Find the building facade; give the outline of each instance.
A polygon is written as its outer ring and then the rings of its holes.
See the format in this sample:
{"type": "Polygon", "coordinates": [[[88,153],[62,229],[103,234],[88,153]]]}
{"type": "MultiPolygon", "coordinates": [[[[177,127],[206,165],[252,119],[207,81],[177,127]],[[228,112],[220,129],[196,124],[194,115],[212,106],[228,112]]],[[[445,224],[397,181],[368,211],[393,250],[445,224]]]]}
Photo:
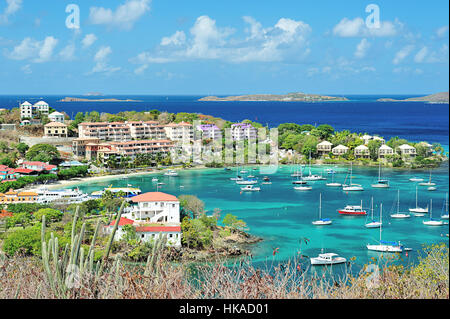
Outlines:
{"type": "Polygon", "coordinates": [[[238,123],[236,124],[232,124],[231,127],[231,135],[233,140],[238,141],[247,139],[248,140],[256,140],[257,138],[257,129],[254,127],[249,123],[238,123]]]}
{"type": "Polygon", "coordinates": [[[44,126],[44,137],[55,138],[53,137],[67,138],[68,134],[68,132],[67,125],[63,123],[57,122],[51,122],[45,125],[44,126]]]}

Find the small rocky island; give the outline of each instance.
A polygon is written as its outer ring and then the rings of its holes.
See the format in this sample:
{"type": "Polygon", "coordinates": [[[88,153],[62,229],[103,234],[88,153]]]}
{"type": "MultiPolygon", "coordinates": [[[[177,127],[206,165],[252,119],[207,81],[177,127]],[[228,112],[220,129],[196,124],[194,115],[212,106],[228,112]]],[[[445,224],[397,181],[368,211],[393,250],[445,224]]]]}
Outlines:
{"type": "Polygon", "coordinates": [[[244,95],[223,97],[211,96],[203,97],[197,101],[274,101],[289,102],[293,101],[308,102],[331,101],[348,101],[348,99],[344,97],[326,96],[325,95],[309,94],[298,92],[300,93],[290,93],[282,95],[272,94],[262,94],[244,95]]]}
{"type": "Polygon", "coordinates": [[[122,100],[113,98],[93,99],[82,98],[72,97],[66,97],[57,101],[59,102],[142,102],[138,100],[126,99],[122,100]]]}
{"type": "Polygon", "coordinates": [[[439,92],[441,93],[437,93],[421,97],[417,97],[409,98],[401,100],[389,98],[381,98],[376,101],[383,102],[420,102],[437,103],[441,103],[448,104],[449,102],[449,92],[439,92]]]}

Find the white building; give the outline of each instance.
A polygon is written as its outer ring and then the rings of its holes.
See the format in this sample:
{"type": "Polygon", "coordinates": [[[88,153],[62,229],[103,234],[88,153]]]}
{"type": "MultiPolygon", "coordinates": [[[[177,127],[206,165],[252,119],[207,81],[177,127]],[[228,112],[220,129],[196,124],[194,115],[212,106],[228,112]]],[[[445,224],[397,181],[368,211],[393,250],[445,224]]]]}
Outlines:
{"type": "Polygon", "coordinates": [[[341,144],[337,146],[333,148],[332,147],[332,151],[333,155],[338,156],[339,156],[343,155],[347,153],[349,149],[348,147],[341,144]]]}
{"type": "Polygon", "coordinates": [[[52,122],[55,122],[64,123],[65,119],[65,115],[59,112],[56,111],[48,115],[48,119],[52,122]]]}
{"type": "Polygon", "coordinates": [[[140,240],[145,242],[152,241],[156,241],[161,236],[167,235],[167,244],[170,246],[181,247],[181,226],[136,226],[136,232],[140,240]]]}
{"type": "Polygon", "coordinates": [[[247,139],[248,140],[253,140],[257,139],[257,129],[254,127],[249,123],[238,123],[236,124],[232,124],[231,127],[231,135],[233,140],[238,141],[247,139]]]}
{"type": "Polygon", "coordinates": [[[193,140],[193,126],[189,123],[183,122],[179,122],[181,123],[171,123],[167,125],[164,126],[164,128],[167,138],[173,141],[189,141],[193,140]]]}
{"type": "Polygon", "coordinates": [[[380,158],[384,158],[389,155],[393,155],[394,154],[394,150],[390,147],[386,145],[383,145],[379,148],[378,153],[378,157],[380,158]]]}
{"type": "Polygon", "coordinates": [[[401,155],[404,156],[409,157],[407,156],[412,157],[416,156],[416,150],[414,147],[407,144],[403,144],[398,147],[401,155]]]}
{"type": "Polygon", "coordinates": [[[31,119],[35,117],[39,112],[44,114],[48,114],[49,112],[49,104],[44,101],[40,101],[36,103],[33,105],[27,101],[24,102],[20,104],[20,109],[21,119],[27,118],[31,119]]]}
{"type": "Polygon", "coordinates": [[[325,155],[329,154],[332,150],[332,143],[327,141],[322,141],[321,143],[317,144],[317,150],[319,155],[325,155]]]}
{"type": "Polygon", "coordinates": [[[132,206],[125,209],[124,217],[134,220],[139,223],[140,222],[160,223],[179,224],[180,222],[180,204],[178,198],[172,195],[160,192],[148,192],[131,198],[132,206]]]}
{"type": "Polygon", "coordinates": [[[356,147],[354,151],[355,158],[369,158],[370,152],[368,147],[364,145],[360,145],[356,147]]]}
{"type": "Polygon", "coordinates": [[[223,138],[222,137],[222,135],[221,131],[216,125],[212,124],[202,124],[204,125],[199,125],[195,128],[202,133],[202,139],[212,139],[214,140],[223,138]]]}
{"type": "Polygon", "coordinates": [[[383,145],[385,144],[385,140],[382,138],[378,136],[374,136],[368,135],[367,134],[362,137],[362,138],[364,142],[364,145],[366,145],[370,142],[368,141],[375,140],[380,141],[383,145]]]}

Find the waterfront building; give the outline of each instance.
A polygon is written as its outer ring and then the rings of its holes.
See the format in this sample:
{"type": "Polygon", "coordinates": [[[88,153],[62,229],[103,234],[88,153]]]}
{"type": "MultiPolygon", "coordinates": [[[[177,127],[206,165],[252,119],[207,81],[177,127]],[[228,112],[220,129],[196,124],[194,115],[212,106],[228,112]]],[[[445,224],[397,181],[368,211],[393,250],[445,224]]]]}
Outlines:
{"type": "Polygon", "coordinates": [[[52,138],[56,137],[63,138],[67,138],[68,134],[68,132],[67,125],[63,123],[59,122],[51,122],[45,125],[44,126],[44,137],[52,138]]]}
{"type": "Polygon", "coordinates": [[[166,138],[164,126],[158,124],[158,122],[152,121],[131,121],[129,122],[104,122],[82,123],[78,124],[78,130],[79,138],[97,138],[106,141],[115,141],[119,142],[146,139],[162,139],[166,138]]]}
{"type": "Polygon", "coordinates": [[[44,101],[40,101],[36,103],[33,105],[27,101],[26,101],[20,104],[20,111],[21,119],[31,119],[38,115],[39,113],[48,114],[49,112],[49,104],[44,101]]]}
{"type": "Polygon", "coordinates": [[[74,139],[72,142],[72,151],[74,155],[81,158],[85,158],[86,156],[86,145],[89,144],[99,144],[101,139],[97,138],[79,138],[81,137],[74,139]]]}
{"type": "Polygon", "coordinates": [[[222,134],[220,129],[214,124],[203,124],[197,126],[196,129],[202,133],[202,139],[210,139],[215,140],[220,139],[222,138],[222,134]]]}
{"type": "Polygon", "coordinates": [[[179,122],[181,123],[171,123],[167,125],[164,126],[164,128],[167,138],[173,141],[179,142],[180,141],[192,141],[193,139],[193,128],[192,124],[184,122],[179,122]]]}
{"type": "Polygon", "coordinates": [[[57,166],[55,165],[50,165],[47,163],[36,161],[25,161],[20,164],[20,166],[23,168],[31,170],[38,172],[45,172],[43,171],[52,172],[56,172],[57,170],[57,166]]]}
{"type": "Polygon", "coordinates": [[[247,139],[248,140],[256,140],[257,138],[257,129],[254,127],[249,123],[238,123],[236,124],[232,124],[231,127],[231,135],[233,140],[238,141],[247,139]]]}
{"type": "Polygon", "coordinates": [[[411,146],[407,144],[403,144],[399,146],[398,145],[398,150],[403,157],[415,157],[416,155],[416,151],[415,147],[411,146]]]}
{"type": "Polygon", "coordinates": [[[432,145],[426,142],[422,142],[418,143],[418,144],[426,148],[426,156],[431,156],[433,153],[433,149],[432,145]]]}
{"type": "Polygon", "coordinates": [[[321,156],[329,154],[332,150],[332,143],[327,141],[322,141],[321,143],[317,144],[316,148],[318,153],[320,157],[321,156]]]}
{"type": "Polygon", "coordinates": [[[52,122],[58,122],[63,123],[65,122],[65,118],[64,114],[63,114],[59,112],[55,111],[48,115],[48,119],[52,122]]]}
{"type": "Polygon", "coordinates": [[[355,158],[369,158],[370,154],[369,148],[367,146],[363,145],[360,145],[356,147],[354,151],[355,158]]]}
{"type": "Polygon", "coordinates": [[[136,232],[140,240],[145,242],[154,241],[165,235],[167,236],[167,245],[170,246],[181,247],[181,226],[136,226],[136,232]]]}
{"type": "Polygon", "coordinates": [[[373,140],[380,141],[383,146],[385,144],[385,140],[382,138],[378,136],[373,136],[365,134],[365,135],[362,136],[363,142],[364,140],[364,145],[366,145],[370,142],[369,141],[373,140]]]}
{"type": "Polygon", "coordinates": [[[28,191],[19,192],[15,191],[11,188],[8,192],[4,193],[0,193],[0,202],[1,204],[22,203],[33,203],[37,201],[38,195],[36,192],[28,191]]]}
{"type": "Polygon", "coordinates": [[[341,144],[337,146],[333,148],[332,147],[332,151],[333,155],[337,156],[341,156],[347,153],[349,149],[348,147],[341,144]]]}
{"type": "Polygon", "coordinates": [[[378,151],[378,157],[380,158],[384,158],[389,155],[393,155],[394,154],[394,150],[390,147],[384,144],[384,145],[381,146],[378,151]]]}
{"type": "Polygon", "coordinates": [[[124,217],[137,221],[155,223],[161,223],[180,224],[180,203],[177,197],[172,195],[160,192],[148,192],[131,198],[131,206],[126,208],[125,211],[124,217]]]}

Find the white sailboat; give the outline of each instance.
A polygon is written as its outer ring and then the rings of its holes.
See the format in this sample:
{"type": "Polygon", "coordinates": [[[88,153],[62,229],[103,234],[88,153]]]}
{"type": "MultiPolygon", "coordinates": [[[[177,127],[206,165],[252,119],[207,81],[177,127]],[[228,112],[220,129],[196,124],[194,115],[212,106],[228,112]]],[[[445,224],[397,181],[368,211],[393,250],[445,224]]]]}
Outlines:
{"type": "Polygon", "coordinates": [[[331,220],[327,218],[322,218],[321,214],[322,210],[321,200],[322,196],[322,194],[320,194],[319,205],[319,219],[315,221],[312,222],[313,225],[328,225],[332,224],[332,220],[331,220]]]}
{"type": "Polygon", "coordinates": [[[352,163],[351,161],[350,174],[350,181],[349,185],[345,184],[345,180],[343,185],[343,191],[362,191],[365,189],[359,184],[354,184],[352,181],[353,176],[352,175],[352,163]]]}
{"type": "Polygon", "coordinates": [[[448,192],[446,195],[446,198],[444,206],[444,212],[441,216],[441,219],[449,219],[449,215],[448,202],[448,192]]]}
{"type": "Polygon", "coordinates": [[[334,182],[334,178],[335,172],[331,173],[332,175],[332,179],[331,183],[326,183],[326,186],[331,187],[340,187],[343,185],[340,183],[334,182]]]}
{"type": "Polygon", "coordinates": [[[391,218],[400,219],[410,218],[412,216],[409,214],[400,212],[400,190],[398,190],[397,209],[397,213],[393,214],[391,214],[391,218]]]}
{"type": "Polygon", "coordinates": [[[312,187],[310,186],[298,186],[294,187],[295,190],[304,191],[308,191],[312,190],[312,187]]]}
{"type": "Polygon", "coordinates": [[[440,226],[444,225],[444,222],[441,220],[433,219],[432,216],[432,199],[430,199],[430,220],[424,220],[423,223],[424,225],[431,226],[440,226]]]}
{"type": "Polygon", "coordinates": [[[421,186],[435,186],[436,184],[432,182],[431,181],[431,175],[432,173],[430,169],[430,173],[429,180],[428,182],[423,182],[418,184],[421,186]]]}
{"type": "Polygon", "coordinates": [[[246,186],[241,188],[241,191],[246,191],[253,192],[260,191],[261,189],[260,187],[256,187],[252,185],[248,185],[246,186]]]}
{"type": "Polygon", "coordinates": [[[323,176],[315,174],[312,174],[311,169],[311,151],[309,154],[309,174],[308,176],[304,176],[302,179],[306,181],[327,180],[323,176]]]}
{"type": "Polygon", "coordinates": [[[426,213],[428,213],[428,206],[425,208],[419,207],[418,204],[418,188],[416,185],[416,207],[414,208],[410,208],[409,211],[415,215],[413,216],[420,217],[425,216],[426,213]]]}
{"type": "Polygon", "coordinates": [[[389,181],[386,179],[382,179],[381,176],[381,163],[380,161],[379,166],[378,179],[376,183],[371,185],[372,188],[389,188],[389,181]]]}
{"type": "MultiPolygon", "coordinates": [[[[374,245],[370,244],[367,244],[366,246],[368,250],[382,252],[391,252],[400,253],[403,251],[404,247],[399,243],[401,242],[393,242],[383,241],[382,238],[382,225],[380,227],[379,244],[374,245]]],[[[380,222],[382,223],[382,204],[380,204],[380,222]]]]}
{"type": "Polygon", "coordinates": [[[410,178],[409,181],[416,182],[421,182],[425,180],[423,178],[413,177],[414,178],[410,178]]]}
{"type": "Polygon", "coordinates": [[[373,200],[373,196],[371,199],[371,222],[365,224],[365,227],[368,228],[377,228],[382,226],[380,225],[382,225],[380,221],[375,221],[374,218],[373,200]]]}

